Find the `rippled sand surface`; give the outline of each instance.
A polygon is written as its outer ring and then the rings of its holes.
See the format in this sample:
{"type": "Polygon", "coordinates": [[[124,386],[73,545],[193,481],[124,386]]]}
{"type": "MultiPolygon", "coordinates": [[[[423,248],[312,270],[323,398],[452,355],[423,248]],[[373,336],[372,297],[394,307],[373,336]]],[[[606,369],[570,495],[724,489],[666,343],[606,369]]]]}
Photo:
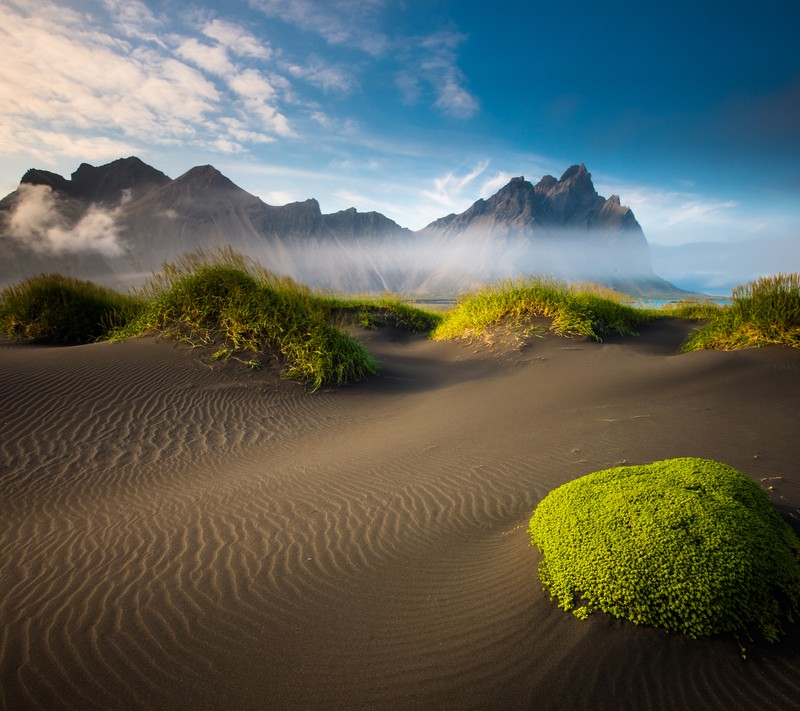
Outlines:
{"type": "Polygon", "coordinates": [[[584,623],[558,610],[541,590],[525,528],[535,504],[552,488],[577,476],[611,466],[687,455],[720,459],[762,482],[789,521],[800,518],[800,352],[781,348],[674,355],[691,325],[677,320],[648,325],[639,336],[600,344],[546,336],[519,350],[437,343],[387,329],[358,334],[384,363],[384,374],[368,382],[311,394],[266,370],[250,372],[234,363],[209,366],[200,353],[151,338],[62,349],[0,344],[0,709],[103,709],[477,708],[796,709],[800,698],[800,634],[795,630],[779,645],[751,644],[745,663],[732,639],[691,640],[595,615],[584,623]]]}

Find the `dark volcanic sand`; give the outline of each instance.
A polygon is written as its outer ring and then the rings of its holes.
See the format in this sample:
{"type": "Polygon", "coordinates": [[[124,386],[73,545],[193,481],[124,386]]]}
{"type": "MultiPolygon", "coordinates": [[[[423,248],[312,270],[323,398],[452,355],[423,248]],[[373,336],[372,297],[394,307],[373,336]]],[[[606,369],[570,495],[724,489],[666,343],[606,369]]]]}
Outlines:
{"type": "Polygon", "coordinates": [[[7,709],[281,709],[285,708],[478,709],[790,709],[800,704],[800,632],[777,645],[751,644],[745,662],[732,639],[692,640],[595,615],[584,623],[557,609],[536,581],[537,556],[524,529],[537,502],[553,487],[594,470],[679,456],[708,457],[724,461],[774,489],[770,495],[788,518],[800,516],[800,351],[777,348],[675,355],[691,324],[669,319],[644,327],[640,336],[601,343],[545,336],[520,351],[433,342],[387,329],[359,334],[384,363],[385,374],[365,383],[309,394],[301,387],[233,364],[208,366],[199,354],[155,339],[67,348],[0,347],[0,707],[7,709]]]}

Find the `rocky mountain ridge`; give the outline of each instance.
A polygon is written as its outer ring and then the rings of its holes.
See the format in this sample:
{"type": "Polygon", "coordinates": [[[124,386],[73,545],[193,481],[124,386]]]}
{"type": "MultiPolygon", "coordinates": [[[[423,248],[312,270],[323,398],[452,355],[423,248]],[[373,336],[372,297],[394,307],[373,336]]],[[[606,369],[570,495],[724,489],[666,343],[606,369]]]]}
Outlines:
{"type": "Polygon", "coordinates": [[[632,212],[616,196],[606,199],[597,194],[585,165],[571,166],[559,179],[546,175],[535,185],[520,177],[459,214],[447,215],[414,233],[377,212],[362,213],[353,208],[326,215],[314,199],[274,207],[242,189],[210,165],[196,166],[174,180],[133,156],[97,167],[84,163],[68,178],[36,168],[25,173],[18,189],[0,201],[0,285],[43,271],[59,271],[120,286],[134,285],[183,253],[228,245],[251,256],[275,272],[287,274],[311,286],[349,292],[389,290],[412,294],[453,294],[498,279],[529,273],[545,273],[569,279],[591,279],[637,294],[674,294],[680,291],[651,272],[647,240],[632,212]]]}

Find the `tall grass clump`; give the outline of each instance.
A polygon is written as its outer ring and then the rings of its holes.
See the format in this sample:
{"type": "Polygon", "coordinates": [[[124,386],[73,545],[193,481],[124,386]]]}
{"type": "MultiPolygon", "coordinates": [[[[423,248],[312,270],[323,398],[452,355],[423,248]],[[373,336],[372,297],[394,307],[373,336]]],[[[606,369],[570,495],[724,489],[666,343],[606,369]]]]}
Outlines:
{"type": "Polygon", "coordinates": [[[326,311],[309,290],[290,279],[272,274],[255,263],[229,249],[188,255],[179,262],[167,265],[161,273],[154,276],[143,290],[147,305],[139,317],[113,334],[115,340],[153,332],[158,332],[193,345],[213,348],[212,358],[225,360],[238,353],[247,354],[251,365],[259,365],[262,354],[275,355],[281,360],[287,377],[303,381],[316,389],[329,382],[344,383],[378,371],[378,363],[359,343],[330,322],[326,311]]]}
{"type": "Polygon", "coordinates": [[[6,336],[15,340],[59,344],[84,344],[105,337],[111,330],[122,327],[141,311],[144,303],[139,299],[87,281],[58,274],[50,273],[30,277],[0,291],[0,329],[6,336]]]}
{"type": "Polygon", "coordinates": [[[461,298],[454,309],[446,313],[441,323],[432,333],[433,338],[439,340],[481,337],[492,327],[506,321],[529,317],[548,317],[552,319],[552,330],[561,335],[583,335],[598,341],[611,334],[630,335],[635,334],[635,328],[647,318],[644,312],[622,303],[622,297],[607,289],[587,284],[570,285],[560,280],[536,277],[507,281],[470,293],[461,298]]]}
{"type": "Polygon", "coordinates": [[[541,550],[540,579],[561,608],[583,619],[596,610],[643,625],[658,627],[695,637],[760,629],[766,639],[774,642],[786,631],[783,624],[795,622],[800,611],[800,541],[758,484],[737,470],[716,461],[684,457],[645,465],[618,467],[582,476],[550,492],[536,507],[528,529],[532,542],[541,550]]]}
{"type": "Polygon", "coordinates": [[[775,275],[767,276],[737,287],[732,292],[730,306],[721,308],[708,324],[697,331],[684,347],[687,351],[705,349],[727,350],[758,347],[771,344],[800,347],[800,273],[780,273],[775,275]]]}

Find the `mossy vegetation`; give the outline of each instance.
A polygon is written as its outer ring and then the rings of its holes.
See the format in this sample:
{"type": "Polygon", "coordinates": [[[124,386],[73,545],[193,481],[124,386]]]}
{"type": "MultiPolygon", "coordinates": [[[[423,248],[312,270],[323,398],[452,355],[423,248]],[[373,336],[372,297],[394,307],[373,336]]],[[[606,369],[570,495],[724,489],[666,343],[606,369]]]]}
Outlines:
{"type": "Polygon", "coordinates": [[[757,483],[735,469],[715,461],[683,457],[646,465],[620,467],[589,474],[551,491],[537,506],[528,528],[532,543],[541,550],[540,578],[560,607],[582,618],[596,610],[640,624],[696,636],[760,629],[768,640],[776,641],[800,612],[800,542],[757,483]]]}
{"type": "Polygon", "coordinates": [[[583,335],[598,341],[611,334],[632,335],[640,324],[649,318],[646,312],[623,303],[623,297],[608,289],[590,284],[571,285],[555,279],[532,277],[525,279],[511,280],[467,294],[458,301],[454,309],[446,313],[431,335],[436,340],[457,339],[470,339],[483,336],[490,328],[505,321],[536,317],[548,317],[552,319],[551,330],[562,335],[583,335]]]}
{"type": "Polygon", "coordinates": [[[683,348],[687,351],[706,349],[728,350],[757,347],[772,344],[800,347],[800,273],[790,273],[766,276],[736,288],[732,292],[732,303],[710,315],[710,321],[695,333],[683,348]]]}
{"type": "Polygon", "coordinates": [[[77,278],[52,273],[33,276],[0,290],[0,329],[9,338],[28,342],[70,345],[88,343],[103,337],[111,330],[122,326],[138,315],[144,306],[143,301],[137,297],[121,294],[111,289],[77,278]]]}

